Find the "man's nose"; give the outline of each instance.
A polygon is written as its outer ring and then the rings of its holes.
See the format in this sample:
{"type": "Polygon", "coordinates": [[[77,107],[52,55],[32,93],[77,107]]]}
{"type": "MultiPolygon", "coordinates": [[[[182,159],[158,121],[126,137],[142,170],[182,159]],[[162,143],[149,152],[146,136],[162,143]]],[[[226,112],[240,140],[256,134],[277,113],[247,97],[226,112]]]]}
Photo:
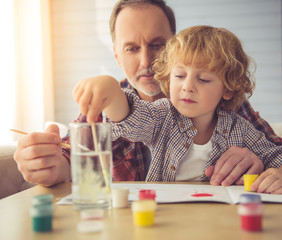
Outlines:
{"type": "Polygon", "coordinates": [[[150,49],[146,48],[142,50],[141,53],[140,65],[145,68],[149,68],[151,66],[155,56],[154,55],[154,54],[150,49]]]}

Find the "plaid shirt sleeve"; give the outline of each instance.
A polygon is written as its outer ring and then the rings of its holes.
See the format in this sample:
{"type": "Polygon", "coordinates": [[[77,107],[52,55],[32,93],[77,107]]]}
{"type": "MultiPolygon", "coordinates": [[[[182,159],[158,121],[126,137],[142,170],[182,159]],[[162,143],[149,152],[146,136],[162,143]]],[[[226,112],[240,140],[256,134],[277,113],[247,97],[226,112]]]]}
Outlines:
{"type": "MultiPolygon", "coordinates": [[[[119,138],[112,142],[113,160],[113,180],[118,181],[144,181],[146,176],[146,159],[144,154],[145,152],[145,145],[140,142],[132,142],[128,140],[123,138],[119,138]]],[[[120,82],[121,88],[133,89],[132,87],[126,79],[125,79],[120,82]]]]}
{"type": "Polygon", "coordinates": [[[248,101],[245,101],[240,108],[238,112],[238,114],[246,119],[253,124],[254,127],[258,130],[264,133],[267,139],[272,142],[276,145],[278,146],[282,145],[282,138],[276,135],[271,127],[265,120],[261,118],[258,112],[255,112],[248,101]]]}
{"type": "Polygon", "coordinates": [[[145,160],[144,152],[145,152],[143,143],[138,142],[134,143],[123,138],[120,138],[112,142],[113,160],[113,181],[144,181],[146,175],[145,168],[146,168],[145,164],[146,158],[145,160]]]}

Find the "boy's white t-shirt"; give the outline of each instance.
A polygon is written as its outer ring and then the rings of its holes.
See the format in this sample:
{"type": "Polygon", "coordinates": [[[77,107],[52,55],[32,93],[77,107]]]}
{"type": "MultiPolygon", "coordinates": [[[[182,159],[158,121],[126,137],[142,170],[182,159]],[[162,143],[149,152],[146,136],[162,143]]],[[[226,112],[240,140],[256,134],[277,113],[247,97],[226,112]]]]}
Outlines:
{"type": "Polygon", "coordinates": [[[212,150],[212,143],[210,138],[209,142],[203,145],[199,145],[193,143],[189,151],[182,161],[180,163],[178,167],[178,171],[176,177],[176,181],[182,181],[186,180],[193,181],[200,181],[200,179],[202,175],[212,150]]]}

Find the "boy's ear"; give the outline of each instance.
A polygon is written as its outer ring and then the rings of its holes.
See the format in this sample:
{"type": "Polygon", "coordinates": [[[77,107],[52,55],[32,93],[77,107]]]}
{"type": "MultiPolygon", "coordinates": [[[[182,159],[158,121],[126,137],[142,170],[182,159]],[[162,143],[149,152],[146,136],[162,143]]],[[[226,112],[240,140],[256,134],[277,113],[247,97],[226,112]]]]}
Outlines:
{"type": "Polygon", "coordinates": [[[226,89],[224,90],[223,99],[228,100],[229,100],[233,97],[232,92],[226,89]]]}

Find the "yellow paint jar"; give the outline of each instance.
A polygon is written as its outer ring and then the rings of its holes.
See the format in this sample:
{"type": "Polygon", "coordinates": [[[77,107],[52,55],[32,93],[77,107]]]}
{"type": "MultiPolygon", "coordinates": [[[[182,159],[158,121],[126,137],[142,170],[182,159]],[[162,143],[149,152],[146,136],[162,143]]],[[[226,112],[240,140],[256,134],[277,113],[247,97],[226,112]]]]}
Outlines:
{"type": "Polygon", "coordinates": [[[148,200],[150,199],[146,200],[142,200],[138,201],[132,203],[132,208],[134,220],[135,225],[140,226],[149,226],[154,224],[155,213],[156,207],[156,202],[153,200],[148,200]]]}
{"type": "Polygon", "coordinates": [[[257,179],[259,175],[257,174],[251,175],[253,174],[244,174],[243,178],[244,180],[244,187],[245,191],[251,191],[251,186],[253,182],[257,179]]]}

